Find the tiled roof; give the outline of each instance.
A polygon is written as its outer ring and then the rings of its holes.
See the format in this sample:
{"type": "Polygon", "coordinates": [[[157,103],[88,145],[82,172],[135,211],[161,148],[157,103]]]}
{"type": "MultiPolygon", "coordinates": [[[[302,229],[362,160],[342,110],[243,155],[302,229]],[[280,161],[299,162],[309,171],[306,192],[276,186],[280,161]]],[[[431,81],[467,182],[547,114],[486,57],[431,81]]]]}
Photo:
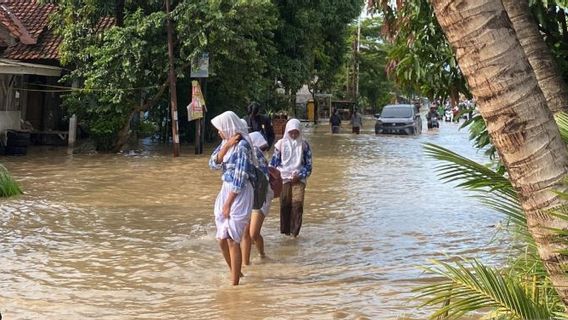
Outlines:
{"type": "MultiPolygon", "coordinates": [[[[57,9],[54,4],[41,4],[36,0],[0,0],[0,8],[3,6],[17,18],[25,28],[31,37],[35,40],[35,44],[28,44],[20,38],[20,42],[13,46],[8,47],[2,54],[1,57],[10,59],[27,61],[40,60],[58,60],[59,56],[59,47],[61,43],[61,38],[54,33],[50,28],[49,23],[49,15],[57,9]]],[[[114,23],[114,19],[110,17],[106,17],[101,19],[96,27],[97,32],[110,28],[114,23]]],[[[0,11],[0,23],[4,25],[11,33],[14,28],[14,23],[10,23],[7,18],[3,18],[0,11]]],[[[15,30],[12,34],[16,34],[15,30]]]]}
{"type": "Polygon", "coordinates": [[[19,39],[20,37],[23,33],[21,29],[20,25],[16,24],[16,22],[10,14],[7,7],[4,5],[0,4],[0,22],[5,29],[7,29],[8,33],[13,37],[19,39]]]}
{"type": "Polygon", "coordinates": [[[13,34],[17,36],[20,41],[14,45],[7,48],[2,55],[3,58],[19,60],[50,60],[58,58],[58,48],[61,40],[53,34],[48,28],[49,16],[56,8],[54,4],[40,4],[35,0],[0,0],[0,8],[4,15],[0,15],[0,22],[13,34]],[[15,24],[19,24],[31,38],[34,42],[26,41],[22,38],[22,35],[12,31],[15,24]],[[15,23],[9,23],[10,16],[15,23]]]}

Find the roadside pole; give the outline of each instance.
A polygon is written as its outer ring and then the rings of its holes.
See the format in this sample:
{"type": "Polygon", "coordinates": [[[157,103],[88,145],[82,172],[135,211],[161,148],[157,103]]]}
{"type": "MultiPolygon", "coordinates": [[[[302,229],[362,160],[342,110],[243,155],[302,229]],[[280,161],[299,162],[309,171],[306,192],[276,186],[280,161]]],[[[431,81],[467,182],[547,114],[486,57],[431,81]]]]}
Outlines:
{"type": "Polygon", "coordinates": [[[196,57],[192,64],[190,75],[190,78],[196,79],[192,81],[192,91],[191,101],[188,107],[188,121],[195,121],[195,154],[202,154],[205,137],[205,120],[207,108],[206,107],[205,97],[207,90],[207,78],[209,74],[209,52],[203,52],[200,56],[196,57]]]}
{"type": "Polygon", "coordinates": [[[168,49],[169,71],[170,93],[171,107],[172,129],[173,151],[173,156],[178,157],[180,153],[179,129],[178,122],[177,101],[176,78],[174,67],[173,36],[173,29],[171,17],[169,17],[170,11],[170,0],[166,0],[166,12],[168,16],[167,23],[167,33],[168,49]]]}
{"type": "MultiPolygon", "coordinates": [[[[73,114],[69,120],[68,141],[67,155],[68,154],[73,154],[76,140],[77,124],[77,118],[76,114],[73,114]]],[[[78,88],[78,82],[79,81],[75,80],[72,83],[72,89],[74,89],[78,88]]]]}

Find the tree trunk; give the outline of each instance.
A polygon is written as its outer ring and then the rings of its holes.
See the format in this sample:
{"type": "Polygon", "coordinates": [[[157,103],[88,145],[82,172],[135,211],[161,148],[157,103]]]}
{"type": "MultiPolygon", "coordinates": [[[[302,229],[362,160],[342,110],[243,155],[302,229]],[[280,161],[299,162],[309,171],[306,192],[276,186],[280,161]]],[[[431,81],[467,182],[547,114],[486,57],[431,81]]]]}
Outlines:
{"type": "Polygon", "coordinates": [[[562,204],[560,200],[552,191],[561,189],[563,179],[567,172],[568,164],[568,153],[535,76],[515,33],[501,1],[489,0],[431,0],[438,20],[455,52],[459,64],[478,103],[479,111],[487,123],[487,127],[497,150],[508,171],[511,181],[519,193],[521,203],[526,214],[529,231],[534,238],[538,248],[539,254],[547,268],[553,283],[564,303],[568,306],[568,280],[563,269],[563,264],[568,262],[568,257],[558,254],[558,249],[564,248],[563,241],[548,228],[568,229],[568,222],[547,214],[548,210],[562,204]]]}
{"type": "Polygon", "coordinates": [[[118,27],[122,27],[124,23],[124,14],[125,4],[125,0],[116,0],[115,5],[115,14],[116,24],[118,27]]]}
{"type": "Polygon", "coordinates": [[[568,111],[568,90],[557,67],[550,51],[540,33],[536,22],[533,18],[529,7],[528,0],[502,0],[503,4],[508,15],[522,47],[535,74],[539,85],[546,99],[548,106],[553,113],[561,111],[568,111]]]}
{"type": "Polygon", "coordinates": [[[118,132],[117,137],[117,138],[114,145],[113,144],[112,152],[117,153],[115,152],[120,152],[123,146],[128,142],[130,135],[131,131],[130,130],[130,125],[134,115],[139,111],[133,110],[128,117],[122,129],[118,132]]]}

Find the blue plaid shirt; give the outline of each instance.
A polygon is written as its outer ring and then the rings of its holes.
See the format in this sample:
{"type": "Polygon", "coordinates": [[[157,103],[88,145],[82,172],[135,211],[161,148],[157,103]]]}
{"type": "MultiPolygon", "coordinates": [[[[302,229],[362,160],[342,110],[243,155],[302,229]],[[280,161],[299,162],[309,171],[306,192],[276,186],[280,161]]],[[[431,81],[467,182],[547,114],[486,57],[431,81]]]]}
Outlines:
{"type": "Polygon", "coordinates": [[[209,167],[214,170],[223,170],[222,179],[225,182],[232,183],[231,191],[235,193],[239,193],[250,179],[254,177],[253,165],[251,161],[252,150],[250,145],[246,140],[242,140],[234,147],[235,149],[227,161],[217,165],[215,160],[223,144],[220,144],[213,152],[209,161],[209,167]]]}

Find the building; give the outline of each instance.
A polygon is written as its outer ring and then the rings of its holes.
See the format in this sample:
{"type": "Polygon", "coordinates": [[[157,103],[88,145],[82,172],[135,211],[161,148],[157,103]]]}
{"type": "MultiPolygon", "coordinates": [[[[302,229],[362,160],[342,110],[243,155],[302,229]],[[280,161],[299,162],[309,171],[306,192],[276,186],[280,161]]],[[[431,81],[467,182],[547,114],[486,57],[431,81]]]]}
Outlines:
{"type": "MultiPolygon", "coordinates": [[[[6,130],[19,130],[24,129],[32,131],[32,139],[36,138],[36,143],[61,144],[66,143],[69,125],[61,105],[60,93],[57,86],[61,86],[59,81],[64,71],[59,62],[59,49],[61,42],[61,38],[55,34],[49,23],[50,15],[56,11],[57,7],[53,4],[41,4],[36,0],[0,0],[0,141],[5,142],[6,130]]],[[[115,21],[111,18],[106,18],[101,20],[97,29],[101,30],[112,26],[115,21]]]]}

